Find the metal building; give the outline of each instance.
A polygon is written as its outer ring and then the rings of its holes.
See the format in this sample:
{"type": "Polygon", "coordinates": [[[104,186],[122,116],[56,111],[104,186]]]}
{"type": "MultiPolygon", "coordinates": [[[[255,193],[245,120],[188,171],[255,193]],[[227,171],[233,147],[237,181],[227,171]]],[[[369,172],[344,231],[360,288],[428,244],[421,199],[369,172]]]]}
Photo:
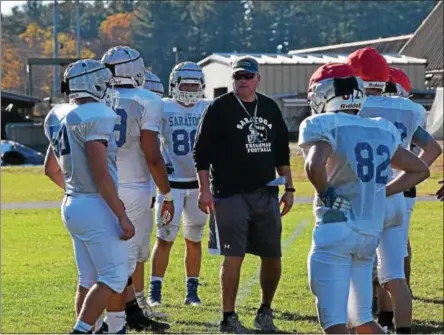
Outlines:
{"type": "MultiPolygon", "coordinates": [[[[306,101],[308,83],[311,76],[318,67],[324,64],[332,62],[345,62],[349,54],[295,54],[291,55],[275,54],[246,54],[214,53],[197,63],[202,67],[206,77],[205,97],[211,99],[227,92],[232,91],[231,64],[236,58],[243,56],[249,56],[254,58],[258,61],[261,80],[258,91],[274,98],[281,108],[288,127],[294,140],[298,135],[298,128],[301,121],[311,112],[306,101]]],[[[413,90],[425,90],[425,76],[426,60],[402,55],[383,54],[389,64],[403,69],[411,79],[413,90]]]]}
{"type": "MultiPolygon", "coordinates": [[[[206,80],[205,96],[211,100],[219,95],[232,90],[231,73],[231,63],[236,59],[242,56],[249,56],[255,58],[260,65],[261,82],[259,87],[259,91],[269,96],[276,96],[284,94],[305,95],[307,91],[307,86],[311,76],[317,68],[323,64],[334,62],[345,62],[347,58],[347,54],[338,55],[326,54],[301,54],[293,55],[271,54],[243,54],[215,53],[198,62],[205,74],[206,80]]],[[[389,64],[403,69],[411,79],[413,89],[421,90],[425,88],[424,79],[427,60],[401,55],[395,55],[383,54],[389,64]]]]}

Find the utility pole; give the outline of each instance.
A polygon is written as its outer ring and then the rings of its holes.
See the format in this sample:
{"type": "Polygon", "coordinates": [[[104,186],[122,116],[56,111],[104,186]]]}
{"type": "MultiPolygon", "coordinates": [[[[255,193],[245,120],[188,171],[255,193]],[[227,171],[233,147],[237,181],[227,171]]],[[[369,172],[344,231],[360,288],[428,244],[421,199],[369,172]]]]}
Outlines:
{"type": "Polygon", "coordinates": [[[79,0],[76,0],[76,57],[80,59],[81,52],[80,45],[80,7],[79,0]]]}
{"type": "Polygon", "coordinates": [[[175,64],[176,66],[179,62],[179,51],[180,51],[182,50],[178,47],[174,46],[172,51],[173,51],[174,54],[175,52],[175,64]]]}
{"type": "MultiPolygon", "coordinates": [[[[53,31],[54,45],[53,58],[57,59],[59,57],[58,54],[58,5],[57,0],[54,0],[53,13],[53,31]]],[[[59,87],[60,83],[59,76],[59,69],[58,65],[54,65],[53,69],[54,73],[53,80],[53,95],[56,96],[58,95],[59,87]]]]}

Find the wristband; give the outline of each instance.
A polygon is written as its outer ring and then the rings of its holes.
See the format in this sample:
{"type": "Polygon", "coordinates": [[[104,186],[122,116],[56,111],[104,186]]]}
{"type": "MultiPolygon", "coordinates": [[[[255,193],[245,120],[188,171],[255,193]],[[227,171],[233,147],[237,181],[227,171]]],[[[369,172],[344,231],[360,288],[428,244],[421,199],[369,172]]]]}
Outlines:
{"type": "Polygon", "coordinates": [[[165,201],[170,202],[174,201],[173,200],[173,197],[171,193],[171,191],[169,192],[168,193],[163,195],[165,201]]]}
{"type": "Polygon", "coordinates": [[[296,191],[295,188],[285,188],[285,192],[290,192],[294,193],[296,191]]]}

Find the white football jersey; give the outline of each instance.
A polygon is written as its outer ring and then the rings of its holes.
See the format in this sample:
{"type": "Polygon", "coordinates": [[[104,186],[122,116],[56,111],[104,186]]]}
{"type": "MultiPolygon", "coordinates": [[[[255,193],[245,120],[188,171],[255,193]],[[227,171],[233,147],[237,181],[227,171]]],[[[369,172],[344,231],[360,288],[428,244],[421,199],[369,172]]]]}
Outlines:
{"type": "MultiPolygon", "coordinates": [[[[351,203],[350,224],[358,231],[368,234],[379,234],[383,228],[384,212],[386,197],[385,191],[388,180],[388,171],[391,160],[401,142],[399,133],[393,124],[382,118],[368,119],[340,112],[315,115],[304,120],[300,127],[299,144],[306,156],[312,143],[318,141],[325,141],[331,144],[333,152],[326,165],[327,171],[328,184],[333,187],[338,195],[348,199],[351,203]]],[[[322,220],[328,209],[319,205],[315,199],[315,214],[318,221],[322,220]]]]}
{"type": "MultiPolygon", "coordinates": [[[[410,150],[413,135],[418,128],[424,124],[425,120],[425,111],[422,106],[406,98],[393,96],[368,96],[364,103],[359,115],[362,117],[368,118],[381,117],[393,123],[399,131],[401,138],[403,148],[410,150]]],[[[396,177],[400,172],[396,170],[392,169],[390,175],[390,179],[396,177]]]]}
{"type": "Polygon", "coordinates": [[[89,168],[85,151],[85,143],[94,140],[102,140],[107,141],[107,147],[108,169],[117,187],[118,182],[116,161],[117,149],[113,132],[117,117],[114,111],[102,103],[87,103],[82,105],[70,104],[63,104],[55,106],[48,114],[44,123],[44,128],[45,134],[52,146],[55,155],[64,175],[65,187],[65,193],[70,195],[81,194],[93,194],[98,193],[89,168]]]}
{"type": "Polygon", "coordinates": [[[200,119],[204,110],[209,105],[210,101],[206,99],[201,99],[194,105],[190,107],[184,107],[171,98],[163,98],[164,108],[162,120],[162,125],[160,134],[162,150],[162,154],[167,165],[171,166],[173,171],[169,175],[169,181],[184,182],[193,181],[197,180],[196,171],[192,153],[193,152],[195,137],[200,119]]]}
{"type": "Polygon", "coordinates": [[[116,142],[119,148],[118,153],[117,160],[119,179],[119,184],[145,184],[148,188],[151,181],[151,176],[141,147],[140,138],[142,130],[148,130],[156,132],[160,130],[163,105],[161,98],[156,94],[145,89],[141,88],[115,88],[119,93],[119,105],[116,110],[119,120],[115,127],[116,142]]]}
{"type": "Polygon", "coordinates": [[[401,138],[403,148],[409,150],[412,140],[413,135],[418,128],[419,127],[424,125],[425,119],[425,109],[420,105],[406,98],[393,96],[368,96],[364,103],[359,115],[359,116],[367,118],[381,117],[393,123],[399,131],[401,138]]]}

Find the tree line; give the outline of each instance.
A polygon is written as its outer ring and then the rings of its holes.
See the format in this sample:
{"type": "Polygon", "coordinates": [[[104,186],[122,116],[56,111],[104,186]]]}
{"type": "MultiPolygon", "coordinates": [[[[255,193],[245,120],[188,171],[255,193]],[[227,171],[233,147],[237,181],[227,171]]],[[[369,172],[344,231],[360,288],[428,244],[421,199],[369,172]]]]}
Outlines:
{"type": "MultiPolygon", "coordinates": [[[[188,60],[196,62],[214,52],[286,53],[290,50],[412,33],[433,8],[437,1],[351,1],[345,0],[325,1],[292,1],[212,0],[189,1],[173,0],[138,0],[102,1],[80,1],[81,56],[99,59],[108,48],[115,45],[128,45],[140,51],[147,67],[152,70],[167,84],[169,72],[175,64],[176,56],[172,48],[177,47],[179,61],[188,60]]],[[[26,60],[30,57],[53,57],[53,2],[43,4],[43,0],[28,0],[26,4],[12,9],[12,14],[1,16],[2,44],[2,89],[26,94],[27,81],[26,60]]],[[[58,40],[60,57],[75,57],[76,7],[75,0],[59,1],[58,40]]],[[[37,67],[33,71],[35,96],[52,95],[52,68],[37,67]]]]}

